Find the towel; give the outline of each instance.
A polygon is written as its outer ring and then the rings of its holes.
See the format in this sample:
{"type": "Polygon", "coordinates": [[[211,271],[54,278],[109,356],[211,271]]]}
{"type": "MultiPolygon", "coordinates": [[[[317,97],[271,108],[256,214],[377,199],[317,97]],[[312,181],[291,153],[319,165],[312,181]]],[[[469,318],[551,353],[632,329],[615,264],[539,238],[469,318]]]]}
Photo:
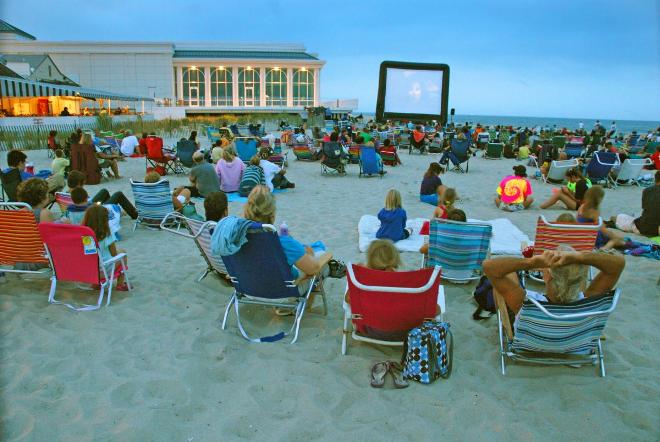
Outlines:
{"type": "Polygon", "coordinates": [[[211,251],[214,256],[229,256],[237,253],[240,249],[247,241],[247,229],[251,226],[252,221],[233,216],[229,216],[220,220],[217,224],[213,232],[211,239],[211,251]]]}
{"type": "MultiPolygon", "coordinates": [[[[427,220],[423,218],[418,218],[414,219],[408,219],[406,223],[406,227],[412,228],[413,232],[409,238],[395,242],[394,244],[397,249],[402,252],[418,252],[424,243],[424,236],[419,234],[423,224],[427,220]]],[[[366,252],[371,242],[377,239],[376,234],[380,226],[380,222],[376,216],[370,215],[363,215],[358,224],[359,248],[360,252],[366,252]]]]}

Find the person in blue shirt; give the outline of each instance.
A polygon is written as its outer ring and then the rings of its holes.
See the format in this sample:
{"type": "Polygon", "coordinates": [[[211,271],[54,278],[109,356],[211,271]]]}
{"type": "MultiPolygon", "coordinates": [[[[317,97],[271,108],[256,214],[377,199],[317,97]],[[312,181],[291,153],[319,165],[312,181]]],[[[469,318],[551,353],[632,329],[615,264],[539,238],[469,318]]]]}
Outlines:
{"type": "Polygon", "coordinates": [[[392,189],[386,194],[385,206],[378,214],[381,225],[376,234],[377,239],[388,239],[394,242],[408,238],[412,233],[412,229],[406,227],[407,216],[405,211],[402,207],[402,201],[400,193],[396,189],[392,189]]]}
{"type": "MultiPolygon", "coordinates": [[[[14,149],[9,151],[6,158],[9,167],[3,170],[3,173],[8,173],[13,169],[18,169],[20,173],[21,181],[25,181],[36,176],[35,175],[26,171],[27,155],[22,151],[14,149]]],[[[57,175],[51,175],[45,178],[48,185],[49,193],[54,194],[54,193],[63,189],[65,180],[63,175],[55,174],[57,175]]],[[[44,178],[40,172],[39,177],[44,178]]]]}

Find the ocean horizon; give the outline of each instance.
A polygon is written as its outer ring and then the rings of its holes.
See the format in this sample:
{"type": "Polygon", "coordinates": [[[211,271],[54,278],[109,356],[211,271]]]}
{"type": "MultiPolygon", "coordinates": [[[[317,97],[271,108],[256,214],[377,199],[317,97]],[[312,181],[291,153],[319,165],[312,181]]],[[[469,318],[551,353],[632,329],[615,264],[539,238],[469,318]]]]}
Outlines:
{"type": "MultiPolygon", "coordinates": [[[[472,115],[460,115],[458,114],[453,116],[453,122],[462,124],[467,122],[475,124],[479,123],[483,125],[501,125],[517,127],[526,127],[531,128],[539,126],[543,127],[556,125],[559,128],[577,129],[581,120],[584,124],[584,128],[590,130],[598,120],[594,118],[582,118],[538,117],[512,116],[472,115]]],[[[629,133],[633,131],[640,133],[652,131],[660,127],[660,121],[646,120],[623,120],[600,119],[601,124],[608,130],[613,120],[616,123],[617,131],[625,133],[629,133]]],[[[361,114],[366,117],[374,117],[376,112],[369,112],[355,111],[354,114],[361,114]]]]}

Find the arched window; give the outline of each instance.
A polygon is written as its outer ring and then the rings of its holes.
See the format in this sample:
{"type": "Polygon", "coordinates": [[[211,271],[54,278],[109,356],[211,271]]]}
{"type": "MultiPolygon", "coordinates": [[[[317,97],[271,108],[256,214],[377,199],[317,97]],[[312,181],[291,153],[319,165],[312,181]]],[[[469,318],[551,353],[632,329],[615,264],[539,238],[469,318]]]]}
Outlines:
{"type": "Polygon", "coordinates": [[[254,106],[259,104],[260,100],[260,77],[257,69],[248,67],[244,68],[238,68],[239,106],[254,106]]]}
{"type": "Polygon", "coordinates": [[[197,106],[204,103],[205,99],[205,89],[204,74],[201,69],[194,67],[185,67],[182,69],[183,95],[184,105],[197,106]]]}
{"type": "Polygon", "coordinates": [[[294,69],[293,78],[293,106],[312,106],[314,103],[314,76],[312,72],[304,68],[294,69]]]}
{"type": "Polygon", "coordinates": [[[231,106],[233,103],[233,94],[232,75],[231,70],[223,67],[213,68],[211,72],[211,104],[214,106],[231,106]]]}
{"type": "Polygon", "coordinates": [[[286,106],[287,102],[287,80],[286,73],[281,68],[268,68],[266,71],[266,102],[268,106],[286,106]]]}

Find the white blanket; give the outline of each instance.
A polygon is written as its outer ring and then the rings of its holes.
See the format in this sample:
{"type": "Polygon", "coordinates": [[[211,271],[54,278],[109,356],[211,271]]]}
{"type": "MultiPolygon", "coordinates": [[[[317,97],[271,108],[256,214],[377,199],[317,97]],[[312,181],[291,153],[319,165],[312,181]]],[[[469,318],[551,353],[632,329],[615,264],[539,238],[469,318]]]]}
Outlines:
{"type": "MultiPolygon", "coordinates": [[[[428,220],[423,218],[407,219],[406,226],[412,228],[413,234],[407,239],[398,241],[394,243],[397,249],[402,252],[418,252],[424,243],[425,237],[419,234],[423,223],[428,220]]],[[[359,245],[360,252],[366,252],[371,242],[376,239],[376,233],[380,227],[380,222],[376,216],[370,215],[363,215],[360,220],[358,225],[359,245]]]]}
{"type": "MultiPolygon", "coordinates": [[[[467,221],[485,223],[492,225],[493,229],[493,234],[490,247],[492,255],[508,255],[521,256],[521,242],[527,242],[530,246],[532,243],[528,236],[523,233],[520,229],[507,218],[498,218],[493,220],[485,221],[470,219],[467,221]]],[[[425,236],[419,234],[423,223],[428,220],[423,218],[407,219],[407,227],[413,228],[413,234],[407,239],[396,242],[395,245],[398,250],[402,252],[418,252],[425,241],[425,236]]],[[[358,225],[359,241],[359,251],[366,252],[371,242],[376,239],[376,232],[380,226],[380,222],[376,216],[368,215],[363,215],[360,220],[358,225]]]]}
{"type": "Polygon", "coordinates": [[[493,234],[490,247],[492,255],[512,255],[521,256],[521,242],[526,242],[531,245],[530,239],[507,218],[498,218],[493,220],[484,221],[473,219],[468,219],[468,221],[473,222],[486,223],[492,225],[493,229],[493,234]]]}

